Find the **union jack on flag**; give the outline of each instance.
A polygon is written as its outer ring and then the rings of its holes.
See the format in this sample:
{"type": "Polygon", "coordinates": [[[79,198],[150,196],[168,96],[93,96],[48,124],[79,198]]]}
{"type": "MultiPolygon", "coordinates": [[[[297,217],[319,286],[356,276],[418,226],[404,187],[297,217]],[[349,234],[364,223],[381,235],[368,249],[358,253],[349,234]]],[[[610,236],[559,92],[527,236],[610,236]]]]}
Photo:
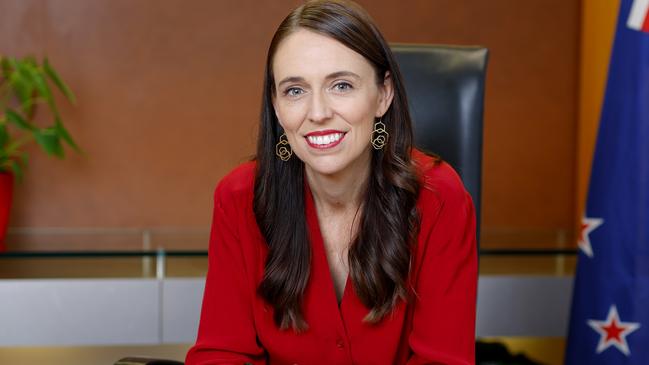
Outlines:
{"type": "Polygon", "coordinates": [[[580,251],[575,282],[565,365],[649,365],[649,14],[649,0],[622,0],[618,20],[609,69],[607,85],[592,168],[587,202],[578,243],[580,251]]]}

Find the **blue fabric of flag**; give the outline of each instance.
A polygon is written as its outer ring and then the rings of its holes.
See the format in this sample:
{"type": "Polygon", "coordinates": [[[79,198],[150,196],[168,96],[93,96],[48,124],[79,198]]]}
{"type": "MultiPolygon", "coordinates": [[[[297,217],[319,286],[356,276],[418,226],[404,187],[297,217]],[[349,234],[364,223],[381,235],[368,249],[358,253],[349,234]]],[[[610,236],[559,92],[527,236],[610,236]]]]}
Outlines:
{"type": "Polygon", "coordinates": [[[566,365],[628,365],[649,365],[649,33],[631,29],[626,25],[634,0],[622,0],[617,25],[593,163],[581,237],[566,353],[566,365]]]}

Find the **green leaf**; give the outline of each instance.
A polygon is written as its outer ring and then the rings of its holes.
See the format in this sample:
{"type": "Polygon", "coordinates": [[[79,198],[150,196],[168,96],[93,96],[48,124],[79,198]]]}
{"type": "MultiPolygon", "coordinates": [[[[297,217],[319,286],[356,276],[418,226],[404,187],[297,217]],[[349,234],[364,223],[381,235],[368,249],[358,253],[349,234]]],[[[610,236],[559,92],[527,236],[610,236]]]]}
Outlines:
{"type": "Polygon", "coordinates": [[[53,98],[52,93],[45,79],[41,73],[36,67],[31,68],[31,74],[34,85],[40,96],[44,98],[50,107],[50,108],[54,114],[57,114],[57,109],[53,98]]]}
{"type": "Polygon", "coordinates": [[[48,77],[52,80],[57,87],[72,103],[76,103],[76,98],[72,92],[59,76],[57,72],[51,67],[47,58],[45,58],[43,64],[43,68],[48,77]]]}
{"type": "Polygon", "coordinates": [[[19,182],[21,182],[23,177],[22,170],[22,168],[18,162],[14,160],[11,160],[10,162],[10,166],[14,176],[17,180],[19,182]]]}
{"type": "Polygon", "coordinates": [[[28,135],[21,136],[21,138],[13,140],[10,140],[10,141],[7,146],[5,146],[4,150],[10,157],[14,157],[19,155],[19,154],[18,150],[24,145],[32,139],[34,138],[32,134],[26,134],[28,135]]]}
{"type": "Polygon", "coordinates": [[[39,95],[49,104],[51,109],[55,112],[56,108],[51,91],[42,72],[37,65],[33,58],[27,57],[20,61],[12,60],[11,64],[20,74],[24,78],[30,81],[33,86],[39,95]]]}
{"type": "Polygon", "coordinates": [[[27,62],[14,59],[9,59],[8,61],[10,66],[13,70],[13,72],[18,74],[25,79],[33,83],[32,76],[32,70],[34,67],[27,62]]]}
{"type": "Polygon", "coordinates": [[[10,137],[7,129],[6,125],[2,124],[1,126],[0,124],[0,150],[4,150],[4,146],[8,143],[10,137]]]}
{"type": "Polygon", "coordinates": [[[78,152],[83,153],[64,125],[57,108],[53,93],[54,89],[58,90],[69,100],[74,103],[75,96],[61,78],[46,57],[41,64],[32,57],[27,57],[20,59],[0,56],[0,76],[3,99],[15,95],[21,106],[10,108],[3,104],[0,108],[0,170],[14,171],[17,177],[22,175],[22,170],[27,163],[27,154],[22,151],[24,145],[34,139],[39,146],[49,155],[63,158],[65,153],[63,144],[67,144],[78,152]],[[32,114],[37,105],[45,103],[55,123],[48,128],[39,128],[32,120],[32,114]],[[19,129],[31,132],[19,134],[17,139],[13,139],[9,132],[9,124],[19,129]]]}
{"type": "Polygon", "coordinates": [[[21,104],[22,110],[27,115],[31,115],[34,103],[33,98],[34,90],[34,86],[30,79],[26,79],[23,75],[17,72],[13,72],[9,77],[9,81],[13,89],[21,104]]]}
{"type": "Polygon", "coordinates": [[[7,108],[9,109],[6,109],[5,113],[7,117],[8,121],[12,123],[18,127],[24,130],[35,130],[35,127],[27,121],[20,115],[16,112],[11,109],[7,108]]]}
{"type": "Polygon", "coordinates": [[[50,128],[39,129],[34,131],[33,134],[37,142],[49,155],[56,156],[60,158],[64,157],[64,152],[60,140],[60,138],[55,127],[48,127],[50,128]]]}
{"type": "Polygon", "coordinates": [[[26,58],[22,60],[10,59],[8,61],[11,67],[15,76],[12,77],[12,82],[17,83],[22,82],[26,85],[22,88],[28,89],[17,94],[21,100],[23,110],[31,112],[33,105],[38,94],[42,96],[50,105],[53,105],[53,100],[48,86],[45,82],[43,86],[43,78],[41,74],[39,82],[39,71],[32,58],[26,58]]]}
{"type": "Polygon", "coordinates": [[[60,118],[56,116],[55,121],[55,127],[60,137],[72,148],[77,152],[81,153],[80,149],[64,126],[60,118]]]}

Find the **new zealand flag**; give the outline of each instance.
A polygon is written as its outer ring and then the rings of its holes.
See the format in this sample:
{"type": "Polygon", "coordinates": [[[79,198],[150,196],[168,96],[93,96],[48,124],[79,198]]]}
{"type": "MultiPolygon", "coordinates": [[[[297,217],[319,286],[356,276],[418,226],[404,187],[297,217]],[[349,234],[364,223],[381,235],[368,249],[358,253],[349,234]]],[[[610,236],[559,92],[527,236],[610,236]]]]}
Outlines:
{"type": "Polygon", "coordinates": [[[603,106],[591,176],[586,210],[583,220],[579,243],[580,252],[576,276],[566,356],[566,365],[630,364],[649,365],[649,14],[649,0],[622,0],[609,70],[607,89],[603,106]]]}

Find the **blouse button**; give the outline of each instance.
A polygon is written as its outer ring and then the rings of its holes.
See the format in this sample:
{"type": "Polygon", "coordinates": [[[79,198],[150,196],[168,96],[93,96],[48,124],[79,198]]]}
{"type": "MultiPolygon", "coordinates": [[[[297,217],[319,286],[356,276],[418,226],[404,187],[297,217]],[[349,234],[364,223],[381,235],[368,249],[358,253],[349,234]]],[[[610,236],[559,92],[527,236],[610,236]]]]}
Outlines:
{"type": "Polygon", "coordinates": [[[344,344],[343,340],[339,340],[341,339],[337,340],[336,345],[339,349],[340,349],[344,348],[344,344]]]}

